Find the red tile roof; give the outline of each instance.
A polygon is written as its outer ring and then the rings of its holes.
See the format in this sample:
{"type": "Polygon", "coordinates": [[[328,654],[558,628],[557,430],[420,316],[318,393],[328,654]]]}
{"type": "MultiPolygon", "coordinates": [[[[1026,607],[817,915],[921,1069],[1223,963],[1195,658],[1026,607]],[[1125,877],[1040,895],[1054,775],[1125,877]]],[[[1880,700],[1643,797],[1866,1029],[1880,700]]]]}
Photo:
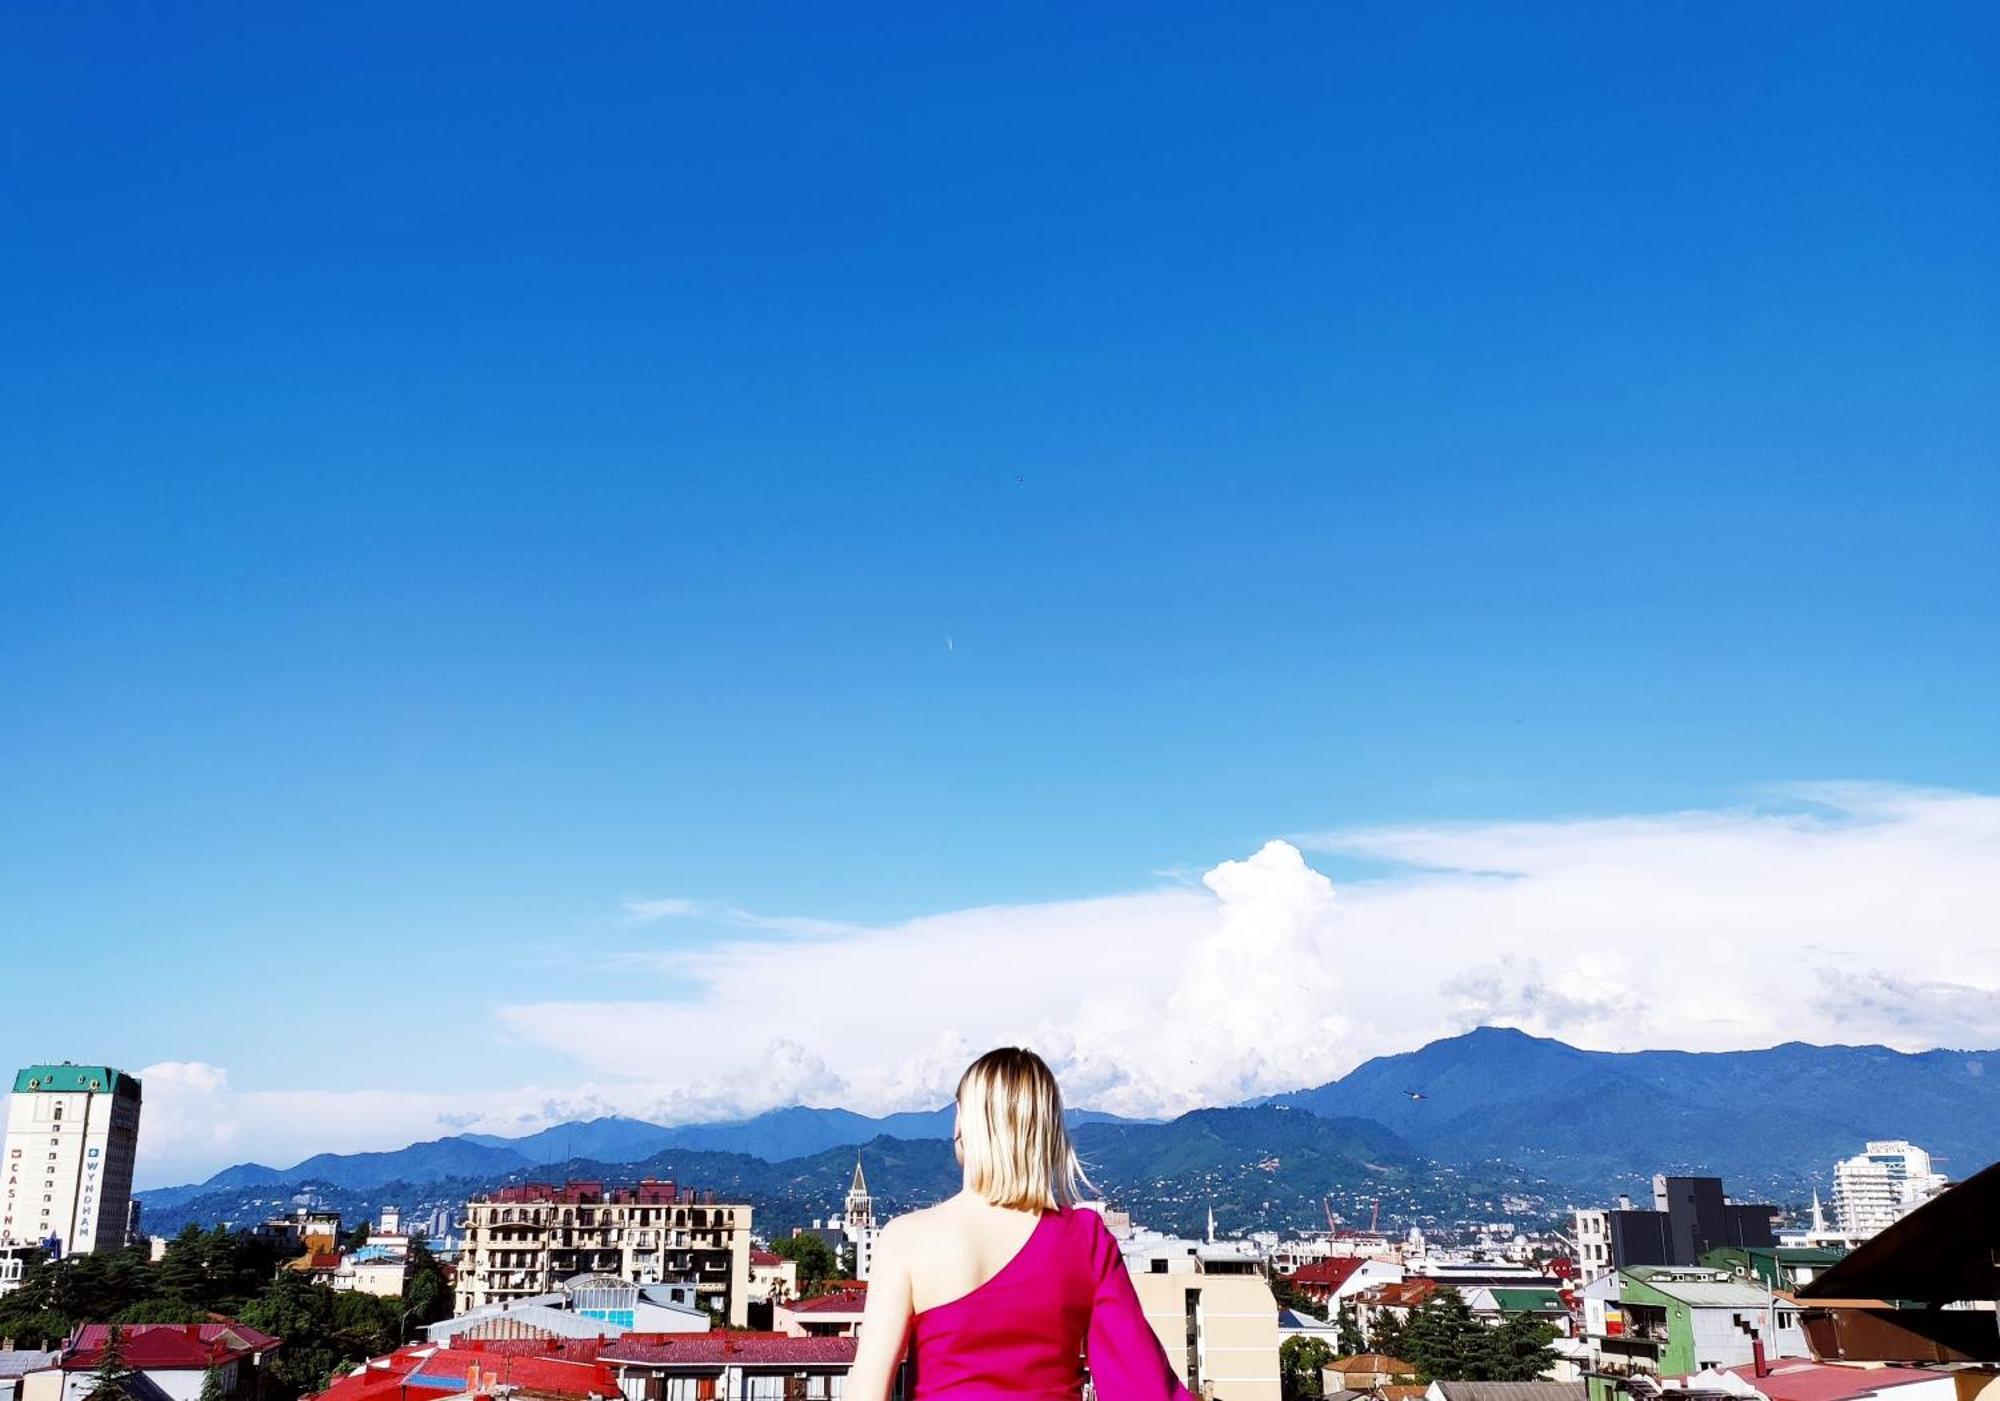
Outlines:
{"type": "Polygon", "coordinates": [[[1771,1362],[1769,1376],[1756,1377],[1754,1364],[1727,1369],[1774,1401],[1850,1401],[1883,1390],[1952,1375],[1944,1370],[1912,1367],[1863,1367],[1822,1363],[1796,1358],[1782,1358],[1771,1362]]]}
{"type": "Polygon", "coordinates": [[[857,1289],[845,1289],[788,1302],[780,1306],[793,1313],[859,1313],[865,1308],[867,1295],[865,1287],[857,1289]]]}
{"type": "Polygon", "coordinates": [[[1343,1373],[1399,1375],[1415,1375],[1417,1370],[1412,1363],[1390,1356],[1372,1352],[1337,1358],[1323,1365],[1327,1368],[1343,1373]]]}
{"type": "Polygon", "coordinates": [[[325,1401],[383,1401],[392,1395],[404,1401],[421,1401],[409,1394],[427,1391],[445,1395],[483,1392],[488,1384],[511,1386],[522,1392],[562,1398],[617,1397],[616,1376],[597,1360],[601,1339],[534,1341],[526,1350],[480,1343],[456,1347],[414,1344],[368,1362],[362,1370],[339,1379],[319,1395],[325,1401]]]}
{"type": "Polygon", "coordinates": [[[1298,1267],[1289,1278],[1294,1284],[1335,1291],[1366,1262],[1362,1257],[1330,1257],[1298,1267]]]}
{"type": "Polygon", "coordinates": [[[606,1363],[646,1366],[715,1366],[734,1363],[782,1365],[822,1364],[829,1365],[851,1364],[858,1343],[852,1337],[794,1337],[778,1333],[722,1331],[709,1333],[668,1335],[649,1342],[627,1337],[608,1344],[601,1356],[606,1363]]]}
{"type": "MultiPolygon", "coordinates": [[[[139,1371],[204,1369],[211,1365],[279,1347],[280,1339],[226,1320],[199,1324],[143,1324],[119,1325],[125,1365],[139,1371]]],[[[61,1366],[68,1371],[93,1370],[99,1365],[112,1326],[108,1324],[86,1324],[79,1327],[65,1348],[61,1366]]]]}
{"type": "Polygon", "coordinates": [[[752,1250],[748,1258],[751,1265],[761,1267],[768,1267],[781,1266],[786,1258],[772,1252],[759,1250],[752,1250]]]}

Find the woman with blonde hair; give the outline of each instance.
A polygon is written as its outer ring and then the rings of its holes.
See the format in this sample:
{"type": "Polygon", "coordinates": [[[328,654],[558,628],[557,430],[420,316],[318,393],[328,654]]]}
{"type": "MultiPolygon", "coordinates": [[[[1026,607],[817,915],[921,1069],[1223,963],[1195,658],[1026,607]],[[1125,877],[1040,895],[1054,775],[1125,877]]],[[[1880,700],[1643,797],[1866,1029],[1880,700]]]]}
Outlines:
{"type": "Polygon", "coordinates": [[[886,1401],[907,1349],[909,1365],[908,1401],[997,1401],[1001,1398],[1078,1401],[1087,1370],[1100,1401],[1184,1401],[1192,1395],[1182,1386],[1144,1316],[1117,1245],[1099,1213],[1076,1205],[1084,1179],[1065,1126],[1060,1089],[1045,1063],[1030,1050],[1001,1047],[982,1056],[966,1070],[957,1089],[954,1146],[963,1168],[961,1191],[941,1204],[892,1220],[877,1241],[855,1362],[844,1389],[844,1401],[886,1401]]]}

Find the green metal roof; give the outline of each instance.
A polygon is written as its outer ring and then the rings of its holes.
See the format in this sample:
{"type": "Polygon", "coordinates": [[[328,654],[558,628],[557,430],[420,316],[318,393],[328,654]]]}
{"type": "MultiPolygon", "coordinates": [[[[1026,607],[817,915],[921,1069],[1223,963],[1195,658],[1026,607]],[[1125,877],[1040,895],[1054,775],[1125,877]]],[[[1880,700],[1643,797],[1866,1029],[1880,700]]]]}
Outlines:
{"type": "Polygon", "coordinates": [[[102,1092],[138,1094],[141,1083],[128,1073],[103,1065],[78,1065],[65,1063],[32,1065],[18,1071],[14,1084],[14,1093],[42,1092],[55,1093],[102,1092]]]}
{"type": "Polygon", "coordinates": [[[1491,1291],[1497,1306],[1502,1312],[1564,1312],[1565,1308],[1557,1291],[1543,1287],[1493,1287],[1491,1291]]]}

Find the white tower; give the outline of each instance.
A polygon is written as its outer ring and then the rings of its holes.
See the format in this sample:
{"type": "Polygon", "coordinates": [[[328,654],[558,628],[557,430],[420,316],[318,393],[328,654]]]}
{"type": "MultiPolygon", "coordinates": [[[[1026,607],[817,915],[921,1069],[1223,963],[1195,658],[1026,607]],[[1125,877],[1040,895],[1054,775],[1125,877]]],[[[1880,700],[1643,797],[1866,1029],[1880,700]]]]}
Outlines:
{"type": "Polygon", "coordinates": [[[868,1280],[872,1267],[873,1245],[876,1233],[876,1223],[860,1160],[857,1156],[852,1182],[844,1202],[842,1228],[847,1240],[855,1246],[857,1279],[868,1280]]]}
{"type": "Polygon", "coordinates": [[[32,1065],[17,1073],[9,1104],[4,1181],[0,1179],[0,1243],[32,1244],[51,1240],[65,1254],[117,1249],[125,1243],[131,1206],[131,1190],[141,1105],[141,1084],[136,1077],[105,1065],[32,1065]]]}

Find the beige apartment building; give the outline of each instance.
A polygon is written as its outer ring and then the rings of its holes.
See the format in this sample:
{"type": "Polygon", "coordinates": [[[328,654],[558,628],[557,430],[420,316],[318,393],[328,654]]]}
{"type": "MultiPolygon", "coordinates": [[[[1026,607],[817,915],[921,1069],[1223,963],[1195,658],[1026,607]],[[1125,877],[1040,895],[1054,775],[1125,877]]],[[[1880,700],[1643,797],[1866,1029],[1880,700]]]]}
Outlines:
{"type": "Polygon", "coordinates": [[[678,1187],[675,1183],[647,1180],[630,1187],[608,1188],[602,1183],[522,1184],[467,1203],[455,1301],[458,1312],[547,1293],[569,1278],[587,1274],[610,1275],[635,1284],[686,1283],[694,1286],[697,1300],[738,1328],[746,1324],[750,1267],[751,1206],[716,1202],[714,1193],[678,1187]]]}
{"type": "Polygon", "coordinates": [[[1251,1253],[1227,1243],[1212,1244],[1158,1236],[1136,1236],[1120,1243],[1145,1316],[1185,1384],[1199,1396],[1217,1401],[1280,1401],[1278,1309],[1260,1261],[1251,1253]]]}

